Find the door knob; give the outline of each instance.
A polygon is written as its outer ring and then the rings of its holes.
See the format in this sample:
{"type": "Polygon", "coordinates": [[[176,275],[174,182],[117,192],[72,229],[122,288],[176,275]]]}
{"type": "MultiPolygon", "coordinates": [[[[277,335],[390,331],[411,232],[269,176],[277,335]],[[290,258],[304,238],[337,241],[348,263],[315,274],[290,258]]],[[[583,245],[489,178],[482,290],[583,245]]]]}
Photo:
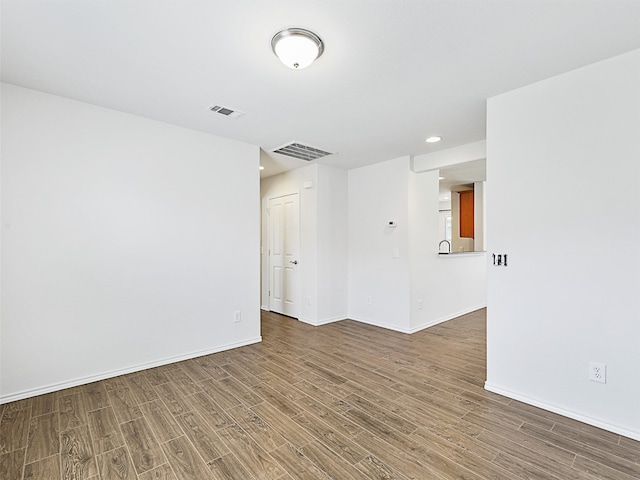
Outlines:
{"type": "Polygon", "coordinates": [[[292,261],[289,262],[295,265],[299,264],[298,263],[298,261],[296,260],[292,261]]]}

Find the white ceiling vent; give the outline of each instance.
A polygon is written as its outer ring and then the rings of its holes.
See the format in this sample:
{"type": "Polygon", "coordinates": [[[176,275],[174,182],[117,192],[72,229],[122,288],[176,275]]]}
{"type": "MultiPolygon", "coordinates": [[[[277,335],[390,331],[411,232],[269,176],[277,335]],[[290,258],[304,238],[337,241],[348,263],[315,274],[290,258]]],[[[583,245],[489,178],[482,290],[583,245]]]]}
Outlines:
{"type": "Polygon", "coordinates": [[[296,142],[292,142],[272,150],[273,153],[277,153],[306,161],[311,161],[334,154],[330,152],[296,142]]]}
{"type": "Polygon", "coordinates": [[[230,118],[237,118],[245,114],[246,113],[238,110],[234,110],[223,106],[215,105],[210,107],[210,111],[226,116],[230,118]]]}

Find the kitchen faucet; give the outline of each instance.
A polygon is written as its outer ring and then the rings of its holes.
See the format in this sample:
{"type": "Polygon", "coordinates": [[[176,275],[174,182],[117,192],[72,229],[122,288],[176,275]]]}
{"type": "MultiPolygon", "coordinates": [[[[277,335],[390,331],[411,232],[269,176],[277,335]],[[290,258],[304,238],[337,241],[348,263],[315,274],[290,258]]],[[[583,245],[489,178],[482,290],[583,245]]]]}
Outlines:
{"type": "Polygon", "coordinates": [[[442,240],[439,244],[439,251],[440,249],[440,245],[441,247],[442,243],[446,243],[448,246],[448,252],[445,253],[451,253],[451,244],[448,240],[444,239],[446,240],[442,240]]]}

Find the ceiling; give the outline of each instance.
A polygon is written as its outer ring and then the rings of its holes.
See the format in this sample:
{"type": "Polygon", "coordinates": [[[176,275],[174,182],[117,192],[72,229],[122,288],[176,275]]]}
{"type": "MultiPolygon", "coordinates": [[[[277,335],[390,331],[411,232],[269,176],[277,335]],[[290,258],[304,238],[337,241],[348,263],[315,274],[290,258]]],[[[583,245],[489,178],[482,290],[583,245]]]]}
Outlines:
{"type": "Polygon", "coordinates": [[[3,0],[1,5],[2,39],[2,81],[257,145],[264,149],[261,159],[267,176],[308,163],[268,152],[293,140],[336,153],[314,162],[350,169],[406,155],[419,155],[485,139],[486,98],[620,54],[640,47],[640,1],[636,0],[271,0],[3,0]],[[271,51],[270,40],[281,28],[295,26],[311,29],[323,39],[326,52],[306,70],[291,70],[280,63],[271,51]],[[234,120],[208,110],[213,104],[247,112],[234,120]],[[429,135],[441,135],[444,139],[436,144],[424,143],[429,135]]]}
{"type": "Polygon", "coordinates": [[[468,189],[475,182],[482,181],[486,181],[486,158],[469,162],[462,163],[439,169],[440,178],[439,182],[440,200],[443,201],[446,197],[450,197],[451,191],[458,191],[468,189]]]}

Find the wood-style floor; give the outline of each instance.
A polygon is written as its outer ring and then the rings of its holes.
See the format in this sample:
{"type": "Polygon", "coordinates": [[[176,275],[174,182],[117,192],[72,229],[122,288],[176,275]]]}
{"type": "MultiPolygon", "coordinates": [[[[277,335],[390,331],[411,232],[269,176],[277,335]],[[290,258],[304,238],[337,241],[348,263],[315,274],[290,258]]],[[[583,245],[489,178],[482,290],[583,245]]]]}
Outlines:
{"type": "Polygon", "coordinates": [[[640,443],[485,391],[485,311],[478,311],[410,336],[348,321],[315,328],[285,317],[263,313],[262,343],[95,383],[0,406],[0,476],[1,480],[36,479],[148,480],[223,479],[484,479],[631,480],[640,478],[640,443]]]}

